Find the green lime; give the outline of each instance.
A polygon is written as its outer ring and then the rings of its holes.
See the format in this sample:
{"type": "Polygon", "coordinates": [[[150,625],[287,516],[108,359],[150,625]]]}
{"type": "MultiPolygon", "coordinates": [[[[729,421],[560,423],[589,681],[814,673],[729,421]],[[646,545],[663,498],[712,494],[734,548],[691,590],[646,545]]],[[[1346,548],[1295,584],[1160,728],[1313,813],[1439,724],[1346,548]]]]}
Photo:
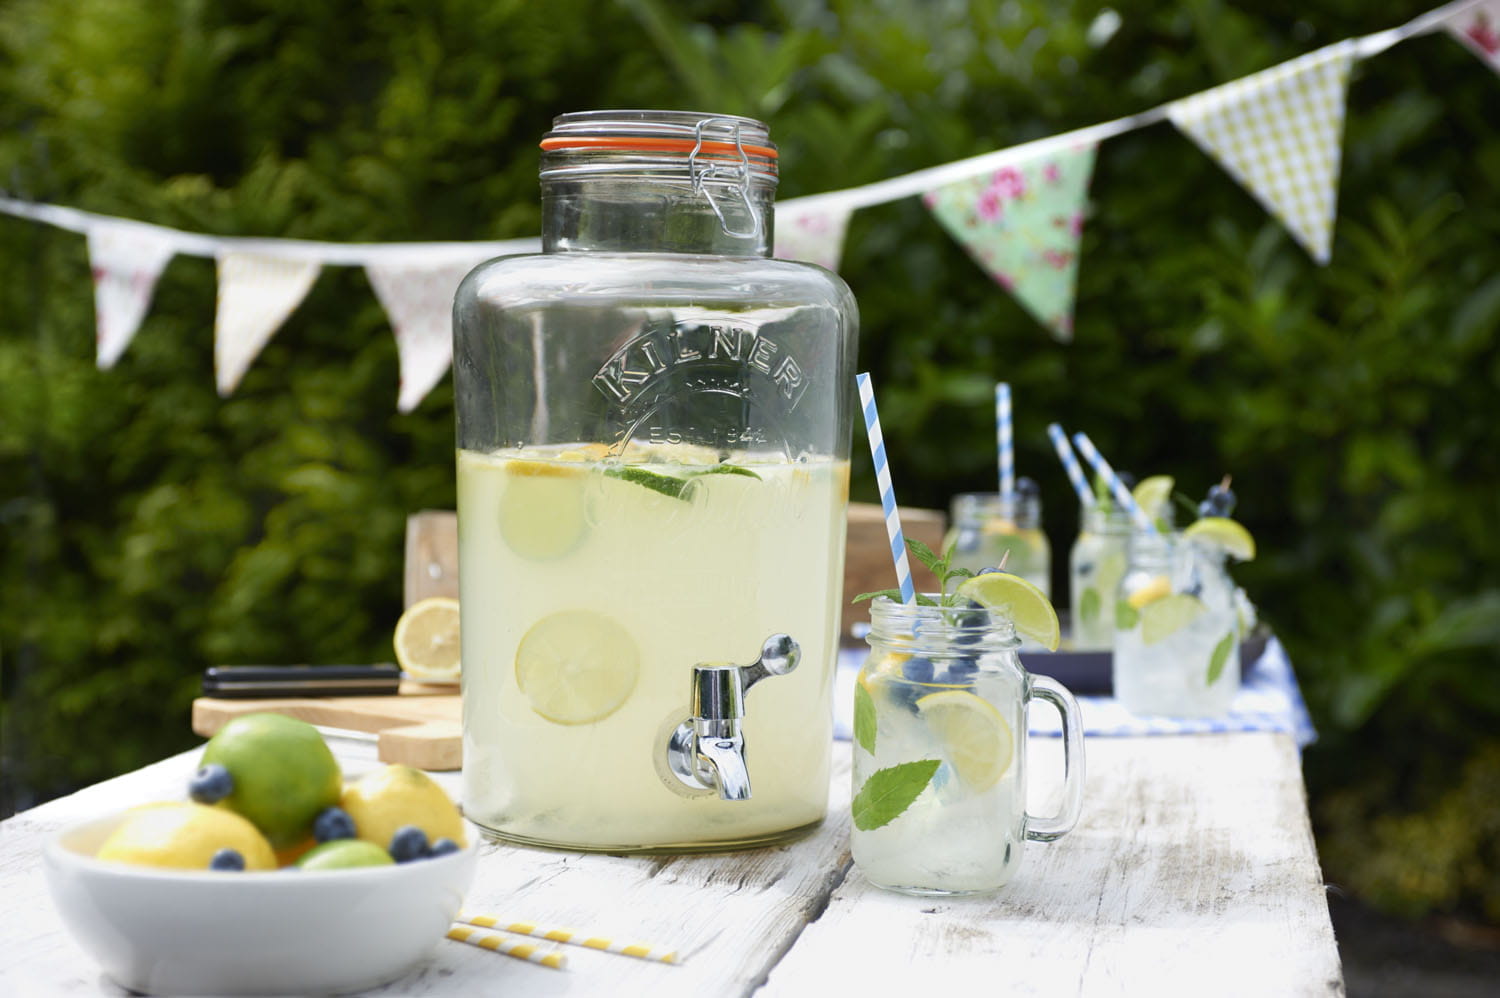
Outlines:
{"type": "Polygon", "coordinates": [[[1007,771],[1013,759],[1014,747],[1010,724],[992,704],[970,692],[950,690],[924,696],[915,701],[919,713],[943,744],[945,753],[961,781],[974,791],[983,791],[994,785],[1007,771]]]}
{"type": "Polygon", "coordinates": [[[603,719],[619,708],[634,690],[639,672],[639,650],[631,634],[612,618],[593,611],[575,610],[556,613],[537,622],[522,638],[516,653],[515,675],[520,690],[530,701],[534,712],[559,724],[587,724],[603,719]]]}
{"type": "Polygon", "coordinates": [[[1253,560],[1257,551],[1253,537],[1245,527],[1234,520],[1222,517],[1202,517],[1183,530],[1184,538],[1204,543],[1223,550],[1232,557],[1244,561],[1253,560]]]}
{"type": "Polygon", "coordinates": [[[956,595],[974,600],[993,612],[1004,614],[1012,621],[1018,634],[1035,642],[1052,651],[1057,649],[1060,639],[1060,627],[1056,612],[1047,596],[1035,585],[1019,576],[1006,572],[989,572],[968,579],[957,588],[956,595]]]}
{"type": "Polygon", "coordinates": [[[299,843],[310,837],[313,820],[324,808],[337,804],[343,786],[338,763],[316,729],[305,722],[274,713],[254,713],[231,719],[206,745],[200,765],[223,764],[233,780],[233,790],[220,804],[250,820],[277,850],[299,843]]]}
{"type": "Polygon", "coordinates": [[[1140,611],[1141,634],[1143,645],[1155,644],[1190,624],[1208,609],[1202,601],[1191,595],[1174,593],[1162,597],[1145,605],[1140,611]]]}
{"type": "Polygon", "coordinates": [[[322,843],[302,856],[296,864],[297,868],[307,870],[325,870],[388,865],[394,865],[394,861],[385,848],[360,839],[342,839],[322,843]]]}
{"type": "Polygon", "coordinates": [[[99,859],[160,868],[207,870],[219,850],[230,849],[240,853],[246,870],[273,870],[277,864],[271,846],[257,828],[240,815],[215,807],[192,802],[171,802],[146,805],[132,810],[129,815],[111,834],[96,854],[99,859]]]}
{"type": "Polygon", "coordinates": [[[675,476],[633,465],[611,467],[604,472],[607,476],[640,485],[666,496],[687,501],[691,500],[690,490],[693,484],[691,478],[675,476]]]}
{"type": "Polygon", "coordinates": [[[463,820],[457,807],[440,785],[425,772],[406,765],[392,764],[371,772],[346,788],[339,805],[353,818],[358,839],[388,850],[397,830],[406,825],[413,825],[422,829],[430,842],[446,837],[460,844],[465,841],[463,820]]]}

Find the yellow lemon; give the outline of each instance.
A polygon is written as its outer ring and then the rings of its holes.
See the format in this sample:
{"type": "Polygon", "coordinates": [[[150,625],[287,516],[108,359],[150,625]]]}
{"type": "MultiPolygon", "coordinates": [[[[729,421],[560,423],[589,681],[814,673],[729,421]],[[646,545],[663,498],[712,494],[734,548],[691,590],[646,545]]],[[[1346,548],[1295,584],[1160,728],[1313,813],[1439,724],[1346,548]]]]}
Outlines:
{"type": "Polygon", "coordinates": [[[191,802],[171,802],[145,805],[135,809],[111,834],[96,854],[99,859],[152,867],[189,870],[207,870],[215,854],[222,849],[233,849],[243,856],[245,870],[271,870],[276,868],[276,859],[269,842],[251,822],[230,810],[191,802]]]}
{"type": "Polygon", "coordinates": [[[1165,576],[1156,576],[1128,596],[1127,601],[1133,609],[1139,610],[1148,605],[1169,595],[1172,591],[1170,580],[1165,576]]]}
{"type": "Polygon", "coordinates": [[[423,771],[405,765],[393,764],[372,772],[346,787],[340,804],[354,821],[358,838],[388,851],[397,829],[412,824],[422,829],[430,842],[445,837],[463,845],[465,841],[463,820],[456,806],[441,787],[423,771]]]}
{"type": "Polygon", "coordinates": [[[448,597],[429,597],[414,604],[403,613],[397,624],[393,641],[396,658],[403,671],[413,679],[431,681],[450,681],[458,679],[461,673],[460,608],[458,600],[448,597]]]}

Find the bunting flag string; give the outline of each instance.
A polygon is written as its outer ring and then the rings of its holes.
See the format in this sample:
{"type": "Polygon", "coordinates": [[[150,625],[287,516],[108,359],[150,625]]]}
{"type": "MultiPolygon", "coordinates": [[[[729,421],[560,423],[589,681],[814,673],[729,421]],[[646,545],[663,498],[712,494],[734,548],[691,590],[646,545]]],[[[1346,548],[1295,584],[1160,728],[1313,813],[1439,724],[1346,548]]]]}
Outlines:
{"type": "MultiPolygon", "coordinates": [[[[1320,264],[1331,256],[1347,88],[1354,60],[1370,58],[1409,38],[1445,30],[1500,73],[1500,0],[1454,0],[1394,28],[1341,42],[1245,77],[1140,113],[868,184],[777,203],[775,255],[837,269],[851,214],[858,209],[919,196],[941,226],[1040,323],[1061,341],[1071,338],[1080,237],[1087,210],[1087,191],[1099,143],[1168,120],[1249,191],[1320,264]]],[[[110,369],[129,346],[148,310],[160,274],[175,255],[216,259],[219,285],[215,327],[215,376],[220,395],[231,395],[258,354],[305,297],[323,266],[361,266],[391,323],[401,364],[398,408],[405,413],[418,405],[451,366],[451,298],[471,266],[494,256],[540,251],[536,238],[488,242],[341,243],[286,239],[215,236],[0,196],[0,212],[85,234],[95,291],[97,364],[110,369]]]]}

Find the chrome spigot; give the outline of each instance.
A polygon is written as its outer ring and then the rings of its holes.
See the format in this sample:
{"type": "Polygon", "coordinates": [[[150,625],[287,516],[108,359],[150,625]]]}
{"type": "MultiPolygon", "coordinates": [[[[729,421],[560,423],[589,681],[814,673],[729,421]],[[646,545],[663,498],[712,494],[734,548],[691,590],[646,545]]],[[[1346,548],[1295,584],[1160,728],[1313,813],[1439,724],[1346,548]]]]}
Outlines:
{"type": "Polygon", "coordinates": [[[752,797],[742,725],[746,694],[759,680],[792,672],[798,664],[801,651],[796,641],[786,634],[774,634],[764,642],[759,660],[749,665],[700,663],[693,668],[690,699],[692,716],[674,728],[666,747],[668,767],[680,782],[694,790],[715,790],[723,800],[743,800],[752,797]]]}

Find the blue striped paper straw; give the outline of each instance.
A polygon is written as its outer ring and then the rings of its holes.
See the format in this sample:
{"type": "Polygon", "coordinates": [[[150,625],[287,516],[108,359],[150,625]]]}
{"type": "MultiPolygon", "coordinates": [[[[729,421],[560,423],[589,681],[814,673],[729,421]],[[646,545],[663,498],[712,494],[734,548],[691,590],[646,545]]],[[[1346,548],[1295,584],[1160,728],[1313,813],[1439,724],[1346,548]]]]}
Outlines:
{"type": "Polygon", "coordinates": [[[1065,432],[1059,423],[1048,424],[1047,432],[1069,479],[1084,507],[1092,506],[1093,496],[1084,473],[1067,439],[1065,432]]]}
{"type": "Polygon", "coordinates": [[[1006,497],[1014,492],[1014,462],[1012,432],[1012,418],[1010,385],[1004,382],[998,382],[995,387],[995,407],[1000,494],[1006,497]]]}
{"type": "Polygon", "coordinates": [[[869,373],[859,373],[856,377],[865,422],[896,573],[903,603],[914,603],[915,591],[903,533],[900,522],[877,409],[869,373]]]}
{"type": "Polygon", "coordinates": [[[1129,490],[1125,487],[1109,464],[1099,453],[1087,436],[1080,431],[1073,435],[1073,441],[1079,452],[1084,458],[1105,480],[1116,500],[1123,508],[1127,510],[1140,528],[1150,533],[1156,533],[1156,527],[1144,510],[1137,504],[1129,490]]]}

